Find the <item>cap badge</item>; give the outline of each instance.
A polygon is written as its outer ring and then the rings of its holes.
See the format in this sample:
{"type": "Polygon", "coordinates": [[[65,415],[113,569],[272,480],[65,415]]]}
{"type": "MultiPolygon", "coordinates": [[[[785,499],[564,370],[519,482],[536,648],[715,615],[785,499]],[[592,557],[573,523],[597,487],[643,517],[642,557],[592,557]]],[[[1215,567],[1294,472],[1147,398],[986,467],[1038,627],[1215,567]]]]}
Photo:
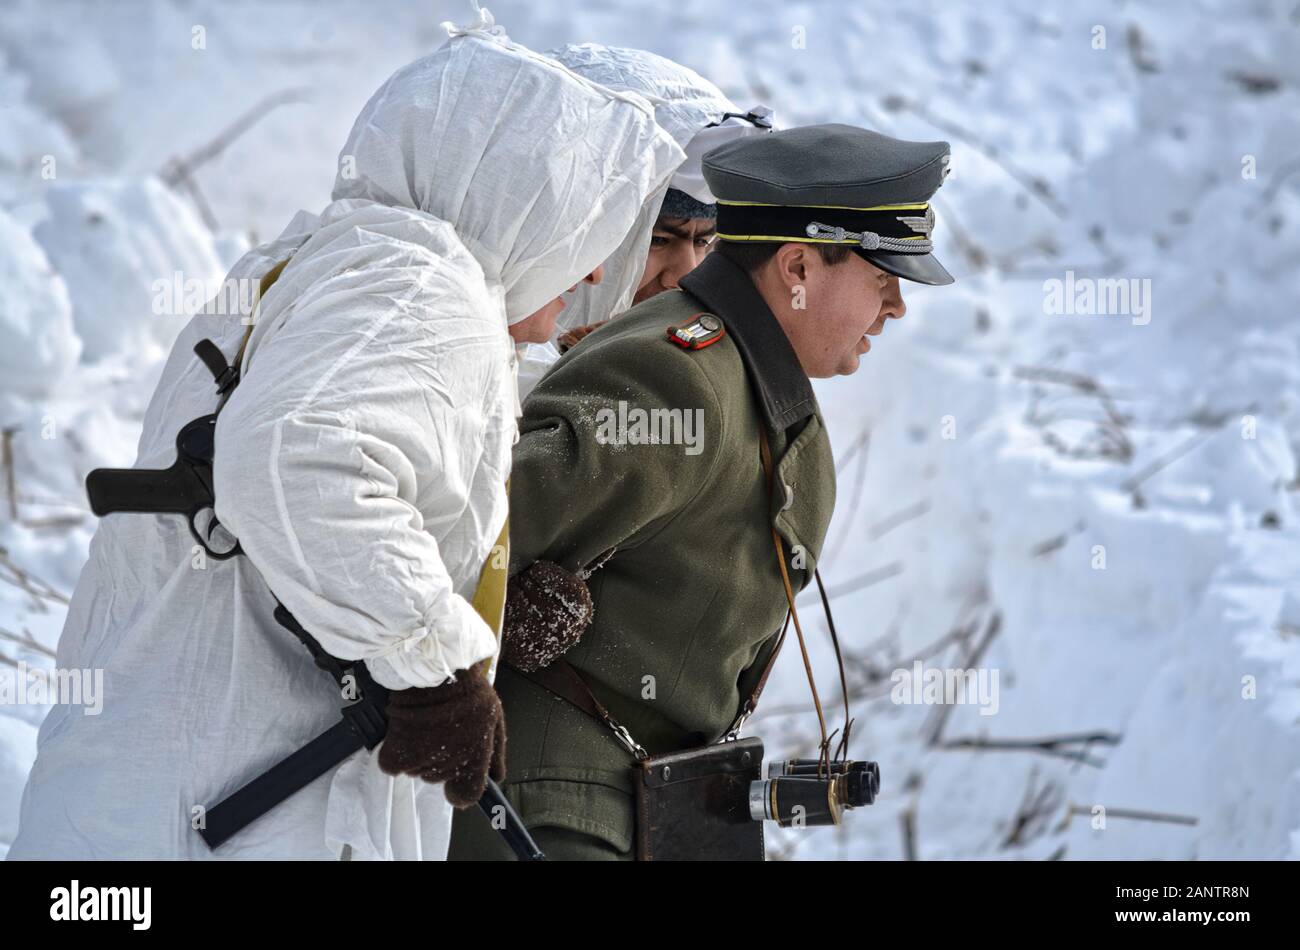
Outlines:
{"type": "Polygon", "coordinates": [[[933,207],[928,207],[923,216],[898,216],[897,220],[908,226],[915,232],[929,238],[935,226],[935,215],[933,207]]]}

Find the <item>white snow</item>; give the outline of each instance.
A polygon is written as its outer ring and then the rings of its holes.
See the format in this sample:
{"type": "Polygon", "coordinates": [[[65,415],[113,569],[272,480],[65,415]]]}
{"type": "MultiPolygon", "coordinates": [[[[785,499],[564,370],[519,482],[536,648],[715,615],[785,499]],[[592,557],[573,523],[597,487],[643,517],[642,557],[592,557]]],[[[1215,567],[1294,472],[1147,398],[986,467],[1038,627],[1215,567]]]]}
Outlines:
{"type": "MultiPolygon", "coordinates": [[[[888,326],[855,376],[817,384],[843,471],[825,568],[856,694],[853,754],[881,761],[883,797],[836,828],[772,833],[769,850],[784,857],[921,858],[1300,858],[1300,519],[1296,460],[1300,438],[1300,23],[1287,0],[1145,4],[1044,5],[1028,0],[981,6],[782,3],[653,5],[625,0],[532,4],[488,3],[513,37],[537,49],[587,40],[649,48],[701,71],[743,106],[766,101],[782,123],[853,121],[899,137],[953,142],[953,175],[937,197],[939,253],[959,279],[951,288],[906,287],[909,316],[888,326]],[[955,704],[932,742],[939,707],[891,703],[890,674],[920,654],[927,665],[957,668],[996,616],[1000,622],[979,664],[999,674],[997,714],[955,704]],[[1120,279],[1149,306],[1142,314],[1047,313],[1048,281],[1064,281],[1120,279]],[[1083,750],[1095,765],[1027,750],[944,748],[953,740],[1001,741],[1103,733],[1083,750]],[[958,626],[971,631],[964,644],[928,649],[958,626]],[[884,580],[855,589],[855,579],[882,567],[884,580]]],[[[276,233],[294,211],[325,204],[337,153],[360,106],[391,70],[440,43],[439,20],[464,19],[467,3],[140,4],[122,8],[66,0],[12,5],[0,34],[0,428],[10,429],[19,517],[10,514],[7,474],[0,474],[0,657],[49,665],[51,657],[12,638],[55,644],[65,595],[73,588],[93,528],[80,483],[89,467],[130,464],[143,406],[180,316],[154,313],[154,280],[215,278],[252,236],[276,233]],[[270,94],[298,88],[307,98],[275,108],[195,175],[220,231],[214,235],[191,199],[158,179],[168,159],[190,154],[270,94]]],[[[773,757],[809,753],[816,729],[793,645],[753,722],[773,757]]],[[[12,837],[21,779],[32,758],[39,709],[0,706],[0,853],[12,837]]],[[[829,719],[837,718],[833,666],[814,592],[800,601],[829,719]]]]}
{"type": "Polygon", "coordinates": [[[73,327],[71,304],[64,279],[51,268],[47,258],[28,230],[4,212],[0,210],[0,243],[7,249],[0,261],[0,286],[7,288],[0,302],[0,334],[6,345],[0,351],[0,373],[6,381],[6,389],[32,396],[45,396],[60,384],[77,363],[82,344],[73,327]]]}
{"type": "Polygon", "coordinates": [[[146,365],[163,358],[190,314],[210,298],[204,297],[186,311],[184,285],[203,287],[219,282],[225,273],[213,239],[192,207],[156,179],[114,180],[51,184],[46,190],[46,217],[35,227],[35,236],[71,290],[74,320],[89,362],[118,354],[146,365]]]}

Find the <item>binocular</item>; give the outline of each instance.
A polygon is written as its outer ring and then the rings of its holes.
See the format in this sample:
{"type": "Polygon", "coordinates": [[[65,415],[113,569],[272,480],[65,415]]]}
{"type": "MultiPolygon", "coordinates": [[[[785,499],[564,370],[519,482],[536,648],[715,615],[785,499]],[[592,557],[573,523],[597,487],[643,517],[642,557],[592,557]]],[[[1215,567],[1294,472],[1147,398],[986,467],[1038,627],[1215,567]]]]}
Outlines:
{"type": "Polygon", "coordinates": [[[879,792],[880,774],[878,763],[869,761],[849,761],[831,762],[829,772],[823,772],[818,759],[796,759],[770,763],[767,779],[751,782],[748,796],[751,819],[758,821],[772,820],[782,827],[839,825],[846,810],[872,804],[879,792]]]}

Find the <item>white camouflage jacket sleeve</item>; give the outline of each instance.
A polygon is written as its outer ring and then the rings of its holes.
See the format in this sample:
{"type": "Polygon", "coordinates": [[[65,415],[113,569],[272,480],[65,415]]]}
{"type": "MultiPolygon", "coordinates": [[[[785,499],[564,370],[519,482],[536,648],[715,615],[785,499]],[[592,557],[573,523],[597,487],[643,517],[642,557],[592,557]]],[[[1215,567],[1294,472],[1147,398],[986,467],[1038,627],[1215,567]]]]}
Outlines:
{"type": "Polygon", "coordinates": [[[328,652],[345,659],[365,659],[375,679],[390,688],[437,685],[452,674],[496,653],[496,637],[466,600],[505,515],[503,487],[510,439],[502,459],[490,431],[505,424],[497,408],[509,344],[502,317],[484,290],[482,274],[445,225],[414,212],[376,207],[368,227],[321,231],[312,239],[299,269],[292,262],[264,300],[242,382],[218,418],[214,475],[217,512],[275,595],[328,652]]]}

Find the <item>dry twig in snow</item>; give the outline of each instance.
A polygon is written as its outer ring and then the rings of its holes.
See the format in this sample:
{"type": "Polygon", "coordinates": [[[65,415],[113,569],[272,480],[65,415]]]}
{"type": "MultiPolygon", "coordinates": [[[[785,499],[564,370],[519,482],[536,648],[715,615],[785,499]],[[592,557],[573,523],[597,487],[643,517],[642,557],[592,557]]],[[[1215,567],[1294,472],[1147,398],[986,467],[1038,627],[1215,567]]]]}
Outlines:
{"type": "Polygon", "coordinates": [[[0,638],[16,643],[24,648],[46,656],[52,659],[56,658],[56,652],[36,641],[28,632],[21,636],[0,627],[0,638]]]}
{"type": "Polygon", "coordinates": [[[6,548],[0,547],[0,582],[10,583],[32,596],[37,605],[45,599],[65,606],[70,603],[70,598],[60,592],[50,585],[21,568],[12,561],[6,548]]]}
{"type": "Polygon", "coordinates": [[[160,170],[159,177],[169,187],[186,192],[192,199],[209,229],[215,232],[220,226],[204,197],[194,176],[196,170],[220,154],[232,143],[278,106],[307,100],[308,89],[288,89],[269,95],[244,113],[212,139],[186,156],[173,158],[160,170]]]}
{"type": "Polygon", "coordinates": [[[946,750],[1011,751],[1029,751],[1072,760],[1097,767],[1105,766],[1105,761],[1087,755],[1086,748],[1096,743],[1115,745],[1121,741],[1121,735],[1102,732],[1074,734],[1025,739],[991,739],[980,737],[962,738],[943,741],[938,747],[946,750]],[[1072,748],[1081,743],[1085,748],[1072,748]]]}

